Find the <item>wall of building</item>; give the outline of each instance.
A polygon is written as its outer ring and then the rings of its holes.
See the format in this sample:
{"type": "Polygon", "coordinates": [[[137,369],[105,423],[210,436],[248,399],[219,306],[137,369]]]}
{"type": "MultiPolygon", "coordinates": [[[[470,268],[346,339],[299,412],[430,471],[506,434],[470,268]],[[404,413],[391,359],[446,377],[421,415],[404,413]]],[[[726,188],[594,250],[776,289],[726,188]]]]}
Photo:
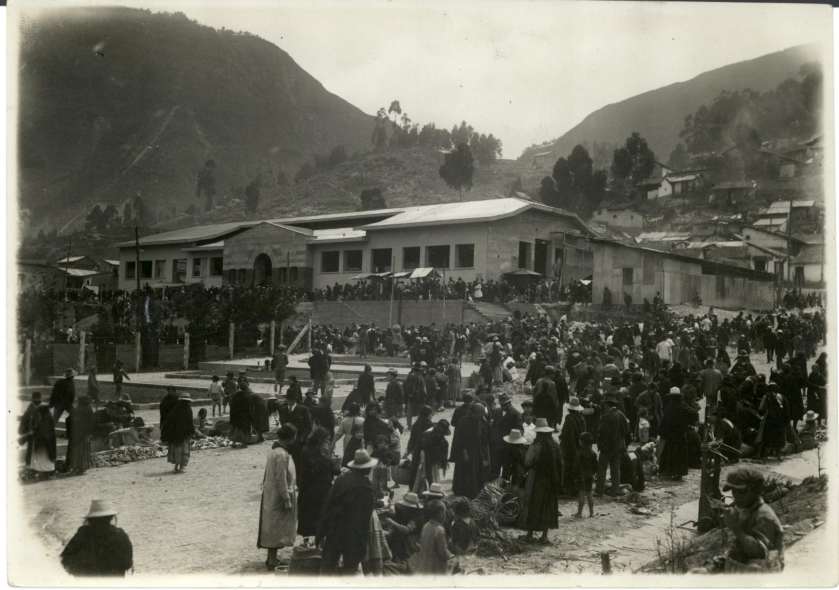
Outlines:
{"type": "Polygon", "coordinates": [[[468,312],[464,301],[450,300],[444,302],[440,300],[428,301],[419,301],[395,300],[392,305],[387,301],[350,301],[346,302],[328,301],[313,302],[312,318],[315,323],[343,327],[355,324],[375,324],[380,327],[389,326],[390,322],[404,326],[456,323],[468,322],[476,320],[468,312]]]}
{"type": "Polygon", "coordinates": [[[642,229],[644,225],[644,217],[635,211],[629,210],[613,210],[603,209],[596,212],[592,217],[592,221],[605,224],[606,226],[622,229],[642,229]]]}
{"type": "MultiPolygon", "coordinates": [[[[210,276],[210,258],[223,256],[222,250],[210,250],[195,252],[185,252],[183,243],[176,245],[148,246],[141,246],[140,253],[140,261],[152,261],[152,277],[140,277],[141,288],[148,284],[151,288],[160,288],[176,284],[202,283],[206,286],[222,286],[222,276],[210,276]],[[187,265],[184,281],[180,283],[173,281],[174,260],[186,260],[187,265]],[[201,277],[192,277],[193,258],[204,258],[201,277]],[[159,277],[155,277],[155,261],[164,260],[162,271],[159,277]]],[[[126,278],[126,274],[129,263],[134,263],[136,259],[135,249],[131,247],[120,248],[119,258],[120,262],[118,280],[118,288],[122,290],[134,290],[136,286],[136,278],[126,278]]],[[[140,268],[134,271],[139,272],[140,268]]]]}
{"type": "MultiPolygon", "coordinates": [[[[253,277],[254,263],[258,255],[265,254],[270,258],[274,283],[280,282],[280,274],[288,272],[284,269],[288,267],[300,269],[312,267],[312,258],[307,248],[307,236],[299,233],[264,223],[252,227],[225,240],[223,253],[225,278],[229,278],[229,272],[244,270],[244,279],[240,280],[236,273],[236,282],[243,282],[248,285],[253,277]]],[[[302,279],[303,273],[298,269],[298,277],[302,279]]]]}
{"type": "Polygon", "coordinates": [[[612,305],[624,305],[624,293],[631,295],[633,304],[641,304],[645,298],[651,302],[658,292],[666,304],[673,305],[692,302],[698,294],[703,304],[726,308],[766,309],[772,307],[774,299],[773,282],[755,280],[738,277],[702,273],[701,262],[685,261],[635,249],[605,244],[594,244],[594,267],[592,289],[592,303],[603,304],[604,286],[612,292],[612,305]]]}

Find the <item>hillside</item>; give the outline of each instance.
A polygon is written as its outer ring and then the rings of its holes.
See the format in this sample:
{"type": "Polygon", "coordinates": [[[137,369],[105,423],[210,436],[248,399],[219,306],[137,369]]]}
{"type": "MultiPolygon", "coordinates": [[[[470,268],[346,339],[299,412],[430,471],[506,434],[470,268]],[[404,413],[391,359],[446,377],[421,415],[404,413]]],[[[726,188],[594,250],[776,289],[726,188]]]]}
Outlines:
{"type": "Polygon", "coordinates": [[[621,145],[633,131],[638,131],[646,139],[660,161],[666,161],[676,144],[686,116],[695,112],[700,106],[707,104],[723,90],[734,91],[748,88],[760,92],[775,88],[782,81],[797,74],[801,65],[814,60],[817,54],[815,46],[798,46],[750,60],[731,64],[699,75],[689,80],[650,91],[604,107],[591,113],[579,124],[557,139],[525,150],[519,159],[529,163],[534,161],[534,155],[541,154],[537,159],[539,166],[549,170],[558,157],[568,155],[576,144],[596,142],[621,145]]]}
{"type": "Polygon", "coordinates": [[[279,48],[253,35],[217,30],[197,24],[181,14],[163,14],[124,8],[78,8],[55,12],[51,17],[23,22],[20,69],[19,194],[21,207],[33,212],[29,234],[47,226],[77,230],[93,204],[114,204],[121,212],[123,204],[139,194],[156,218],[173,216],[193,205],[203,207],[205,200],[196,198],[197,175],[209,158],[215,161],[216,200],[235,195],[256,178],[274,179],[280,171],[291,177],[302,162],[342,144],[348,153],[368,148],[374,119],[327,90],[279,48]]]}

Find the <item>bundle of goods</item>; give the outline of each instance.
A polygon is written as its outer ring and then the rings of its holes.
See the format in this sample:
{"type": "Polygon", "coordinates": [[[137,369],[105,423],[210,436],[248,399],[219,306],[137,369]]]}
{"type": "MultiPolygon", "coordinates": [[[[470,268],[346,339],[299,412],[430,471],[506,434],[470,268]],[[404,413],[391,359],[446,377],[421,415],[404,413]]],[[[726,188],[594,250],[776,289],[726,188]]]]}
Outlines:
{"type": "Polygon", "coordinates": [[[475,499],[471,501],[461,496],[451,496],[445,499],[449,511],[453,511],[456,504],[465,502],[469,504],[472,517],[478,528],[480,536],[476,552],[478,556],[484,557],[503,556],[522,553],[528,550],[528,546],[508,537],[501,529],[501,524],[513,524],[518,518],[520,510],[520,499],[513,494],[507,492],[493,483],[487,483],[475,499]]]}
{"type": "Polygon", "coordinates": [[[166,448],[158,444],[149,446],[125,446],[92,454],[91,463],[93,467],[103,467],[116,466],[135,461],[166,456],[167,452],[166,448]]]}
{"type": "Polygon", "coordinates": [[[229,447],[233,444],[228,438],[220,436],[209,436],[190,440],[190,446],[191,450],[199,450],[229,447]]]}

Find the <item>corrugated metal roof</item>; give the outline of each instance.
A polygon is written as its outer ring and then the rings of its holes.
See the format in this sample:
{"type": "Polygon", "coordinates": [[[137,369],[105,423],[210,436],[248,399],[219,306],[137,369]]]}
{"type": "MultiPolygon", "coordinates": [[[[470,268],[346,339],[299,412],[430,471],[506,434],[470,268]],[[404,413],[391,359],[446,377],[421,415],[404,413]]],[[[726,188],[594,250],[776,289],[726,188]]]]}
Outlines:
{"type": "Polygon", "coordinates": [[[218,250],[222,250],[224,247],[224,240],[201,245],[190,248],[184,248],[184,251],[197,251],[218,250]]]}
{"type": "Polygon", "coordinates": [[[358,240],[366,238],[366,231],[352,228],[335,228],[333,229],[314,230],[310,241],[318,242],[341,241],[358,240]]]}
{"type": "Polygon", "coordinates": [[[56,263],[58,264],[71,264],[87,258],[87,256],[71,256],[69,257],[65,257],[61,259],[56,263]]]}
{"type": "MultiPolygon", "coordinates": [[[[232,222],[219,224],[194,226],[147,236],[139,238],[140,245],[160,245],[197,242],[221,238],[244,227],[248,227],[260,222],[232,222]]],[[[118,247],[130,247],[135,245],[134,240],[118,243],[118,247]]]]}
{"type": "Polygon", "coordinates": [[[120,261],[119,260],[109,259],[104,259],[104,263],[105,262],[110,265],[114,266],[118,266],[120,265],[120,261]]]}
{"type": "MultiPolygon", "coordinates": [[[[106,274],[97,270],[89,269],[64,268],[60,268],[60,270],[70,276],[77,277],[87,277],[102,274],[106,274]]],[[[109,274],[112,271],[108,271],[109,274]]]]}
{"type": "Polygon", "coordinates": [[[685,182],[695,180],[698,178],[698,174],[680,174],[678,175],[669,175],[665,177],[665,181],[666,180],[672,183],[675,182],[685,182]]]}
{"type": "Polygon", "coordinates": [[[683,241],[690,238],[690,233],[683,233],[667,232],[661,231],[663,232],[646,232],[639,234],[636,238],[637,241],[683,241]]]}

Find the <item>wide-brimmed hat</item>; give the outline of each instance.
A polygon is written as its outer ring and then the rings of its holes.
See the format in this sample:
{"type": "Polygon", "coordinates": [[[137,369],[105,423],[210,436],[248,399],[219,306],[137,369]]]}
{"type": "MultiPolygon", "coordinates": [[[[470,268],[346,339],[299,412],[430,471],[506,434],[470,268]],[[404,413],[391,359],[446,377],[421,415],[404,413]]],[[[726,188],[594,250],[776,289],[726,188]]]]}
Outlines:
{"type": "Polygon", "coordinates": [[[520,429],[511,429],[509,434],[504,436],[503,440],[509,444],[526,445],[528,444],[527,440],[520,429]]]}
{"type": "Polygon", "coordinates": [[[555,429],[548,424],[546,418],[536,418],[534,422],[534,431],[537,433],[553,433],[555,429]]]}
{"type": "Polygon", "coordinates": [[[569,411],[581,411],[584,409],[580,402],[579,397],[570,397],[569,401],[567,406],[569,411]]]}
{"type": "Polygon", "coordinates": [[[183,400],[191,402],[192,400],[190,393],[186,391],[179,393],[178,400],[183,400]]]}
{"type": "Polygon", "coordinates": [[[804,415],[804,418],[805,422],[812,422],[818,420],[819,416],[819,414],[812,410],[808,410],[804,415]]]}
{"type": "Polygon", "coordinates": [[[436,428],[446,436],[451,435],[451,430],[449,421],[444,419],[440,419],[435,425],[436,428]]]}
{"type": "Polygon", "coordinates": [[[366,449],[357,449],[355,452],[353,461],[349,462],[346,466],[352,469],[368,469],[378,465],[378,459],[372,458],[366,449]]]}
{"type": "Polygon", "coordinates": [[[421,508],[420,500],[417,494],[413,492],[407,492],[403,497],[398,503],[416,508],[421,508]]]}
{"type": "Polygon", "coordinates": [[[398,373],[398,371],[394,368],[388,368],[386,372],[387,375],[397,375],[398,373]]]}
{"type": "Polygon", "coordinates": [[[421,361],[419,364],[420,367],[422,368],[426,368],[428,365],[426,361],[421,361]]]}
{"type": "Polygon", "coordinates": [[[92,500],[89,511],[85,518],[93,518],[111,516],[117,515],[117,511],[108,500],[92,500]]]}
{"type": "Polygon", "coordinates": [[[667,395],[679,396],[683,395],[682,394],[679,388],[675,386],[671,387],[667,395]]]}
{"type": "Polygon", "coordinates": [[[433,497],[444,498],[446,494],[445,493],[441,484],[439,483],[431,483],[428,490],[424,491],[422,495],[426,497],[433,497]]]}
{"type": "Polygon", "coordinates": [[[750,467],[743,467],[728,474],[722,490],[726,491],[734,489],[739,490],[745,490],[750,488],[754,488],[758,490],[762,489],[765,481],[763,474],[759,471],[750,467]]]}
{"type": "Polygon", "coordinates": [[[617,406],[622,404],[623,402],[622,398],[616,393],[609,393],[603,397],[603,402],[606,403],[612,404],[617,406]]]}
{"type": "Polygon", "coordinates": [[[547,365],[546,367],[545,365],[544,372],[547,373],[553,373],[557,370],[556,369],[553,365],[547,365]]]}
{"type": "Polygon", "coordinates": [[[499,404],[502,406],[509,405],[513,404],[511,399],[506,393],[502,393],[499,397],[499,404]]]}

